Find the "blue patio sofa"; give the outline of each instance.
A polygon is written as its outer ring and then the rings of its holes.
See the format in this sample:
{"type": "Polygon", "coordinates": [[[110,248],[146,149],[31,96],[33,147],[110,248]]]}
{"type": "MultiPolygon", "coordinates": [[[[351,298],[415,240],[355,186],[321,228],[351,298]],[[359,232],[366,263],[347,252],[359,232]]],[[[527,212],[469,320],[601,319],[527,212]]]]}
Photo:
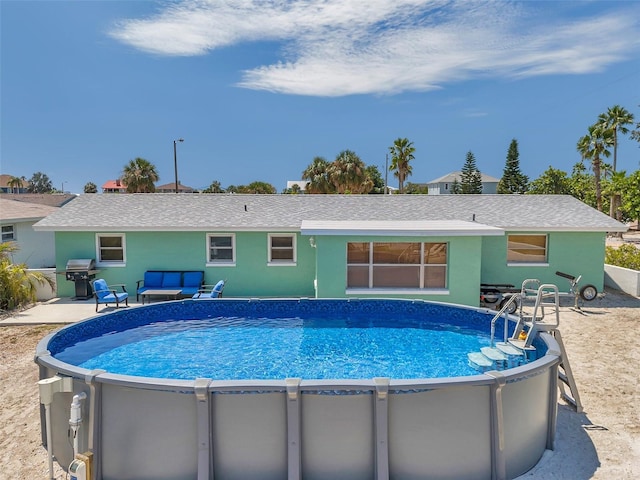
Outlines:
{"type": "Polygon", "coordinates": [[[136,301],[139,301],[139,295],[148,290],[181,290],[181,296],[190,297],[197,293],[202,288],[204,281],[204,271],[175,271],[153,270],[147,270],[144,275],[144,279],[137,281],[136,294],[136,301]]]}

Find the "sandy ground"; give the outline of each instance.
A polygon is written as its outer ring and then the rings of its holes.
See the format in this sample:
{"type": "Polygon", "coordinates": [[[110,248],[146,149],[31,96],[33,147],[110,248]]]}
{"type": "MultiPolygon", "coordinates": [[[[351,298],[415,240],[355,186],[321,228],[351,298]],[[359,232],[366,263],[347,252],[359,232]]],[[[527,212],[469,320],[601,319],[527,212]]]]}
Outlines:
{"type": "MultiPolygon", "coordinates": [[[[640,346],[638,330],[640,326],[640,299],[608,290],[604,296],[584,305],[581,311],[574,311],[572,299],[563,299],[560,327],[584,408],[584,413],[578,414],[560,399],[555,449],[545,453],[535,468],[519,478],[581,480],[585,479],[622,480],[640,478],[640,403],[638,366],[640,362],[640,346]]],[[[36,385],[38,370],[33,360],[37,342],[50,331],[59,328],[54,325],[40,326],[0,326],[0,378],[3,386],[0,390],[0,479],[48,479],[48,462],[45,449],[41,446],[38,390],[36,385]]],[[[67,478],[65,473],[56,465],[55,480],[67,478]]]]}

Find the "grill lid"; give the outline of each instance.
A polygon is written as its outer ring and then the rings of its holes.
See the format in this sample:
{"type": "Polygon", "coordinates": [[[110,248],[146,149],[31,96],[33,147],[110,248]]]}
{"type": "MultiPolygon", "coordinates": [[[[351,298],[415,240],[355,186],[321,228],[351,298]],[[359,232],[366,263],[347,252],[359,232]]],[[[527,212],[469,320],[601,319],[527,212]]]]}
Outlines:
{"type": "Polygon", "coordinates": [[[69,259],[66,265],[66,271],[89,271],[95,269],[95,259],[69,259]]]}

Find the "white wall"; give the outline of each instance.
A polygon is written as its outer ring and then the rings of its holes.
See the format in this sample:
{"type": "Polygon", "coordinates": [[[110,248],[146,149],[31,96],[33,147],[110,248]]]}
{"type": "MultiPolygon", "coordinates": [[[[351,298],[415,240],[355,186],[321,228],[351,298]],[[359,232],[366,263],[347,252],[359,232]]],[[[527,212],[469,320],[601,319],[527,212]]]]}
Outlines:
{"type": "Polygon", "coordinates": [[[605,273],[604,284],[609,287],[622,291],[633,296],[640,297],[640,271],[633,270],[616,266],[606,264],[604,265],[605,273]]]}
{"type": "Polygon", "coordinates": [[[48,283],[40,284],[36,282],[36,297],[38,301],[44,301],[49,300],[55,297],[57,276],[56,277],[55,268],[45,268],[41,269],[29,269],[29,272],[36,272],[41,273],[49,278],[53,281],[54,286],[51,288],[48,283]]]}
{"type": "MultiPolygon", "coordinates": [[[[18,251],[12,254],[13,263],[20,264],[24,263],[30,268],[36,269],[54,267],[55,265],[55,251],[54,232],[37,232],[33,230],[33,225],[36,221],[13,223],[15,234],[15,240],[19,247],[18,251]]],[[[10,224],[5,221],[4,224],[10,224]]]]}

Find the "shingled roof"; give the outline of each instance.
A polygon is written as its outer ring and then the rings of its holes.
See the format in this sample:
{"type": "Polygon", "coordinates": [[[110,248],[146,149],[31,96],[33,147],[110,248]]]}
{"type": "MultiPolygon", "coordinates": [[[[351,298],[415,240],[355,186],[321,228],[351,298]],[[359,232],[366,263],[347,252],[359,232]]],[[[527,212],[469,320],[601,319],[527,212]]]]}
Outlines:
{"type": "Polygon", "coordinates": [[[35,221],[43,218],[59,209],[58,207],[33,203],[11,200],[0,198],[0,220],[5,221],[35,221]]]}
{"type": "Polygon", "coordinates": [[[512,231],[583,231],[616,232],[626,231],[627,227],[570,196],[558,195],[313,195],[161,194],[83,195],[37,223],[35,230],[59,231],[299,231],[303,221],[345,222],[354,221],[396,222],[427,222],[448,221],[471,222],[512,231]]]}

